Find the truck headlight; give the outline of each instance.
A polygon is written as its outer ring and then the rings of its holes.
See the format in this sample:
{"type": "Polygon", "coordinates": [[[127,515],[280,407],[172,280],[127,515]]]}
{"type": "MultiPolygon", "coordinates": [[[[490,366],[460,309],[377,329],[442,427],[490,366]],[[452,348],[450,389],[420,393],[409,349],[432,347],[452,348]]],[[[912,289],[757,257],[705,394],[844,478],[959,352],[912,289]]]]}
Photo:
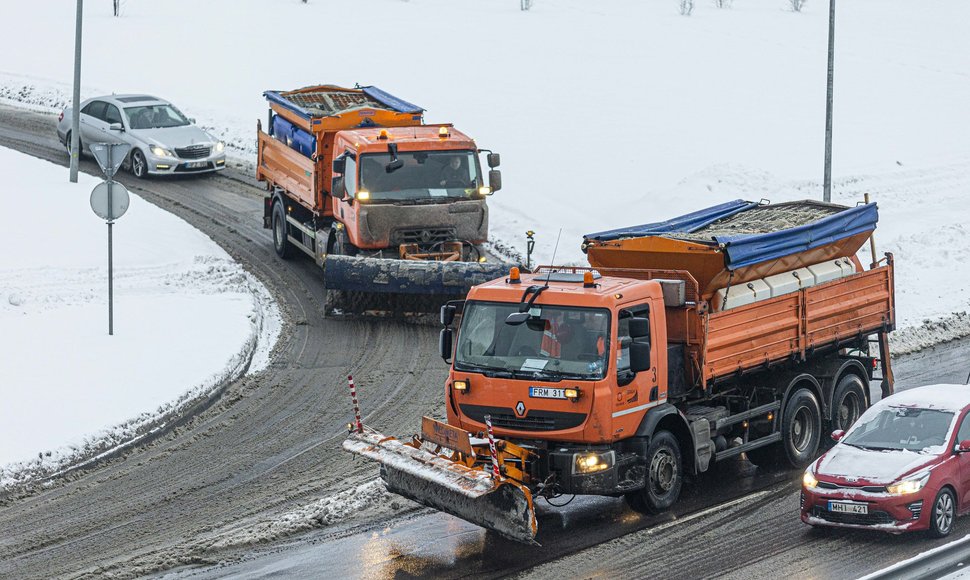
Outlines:
{"type": "Polygon", "coordinates": [[[158,157],[166,157],[175,158],[174,153],[167,149],[155,145],[151,145],[150,148],[152,154],[158,157]]]}
{"type": "Polygon", "coordinates": [[[807,489],[813,489],[818,485],[818,481],[810,467],[805,472],[803,476],[803,486],[807,489]]]}
{"type": "Polygon", "coordinates": [[[595,451],[579,453],[574,454],[574,462],[573,473],[589,474],[609,469],[614,465],[614,461],[615,455],[613,450],[608,451],[595,451]]]}
{"type": "Polygon", "coordinates": [[[926,473],[917,475],[887,486],[887,490],[890,494],[897,495],[904,495],[918,492],[925,486],[929,479],[930,474],[927,471],[926,473]]]}

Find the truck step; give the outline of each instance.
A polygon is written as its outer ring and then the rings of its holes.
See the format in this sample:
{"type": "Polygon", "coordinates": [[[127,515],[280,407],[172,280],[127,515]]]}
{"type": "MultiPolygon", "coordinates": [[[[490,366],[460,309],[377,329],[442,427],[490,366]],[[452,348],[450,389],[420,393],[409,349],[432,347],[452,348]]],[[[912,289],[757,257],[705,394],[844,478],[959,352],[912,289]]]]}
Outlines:
{"type": "Polygon", "coordinates": [[[780,410],[780,402],[776,401],[758,407],[717,420],[715,424],[715,430],[719,431],[723,428],[742,422],[746,420],[780,410]]]}
{"type": "Polygon", "coordinates": [[[782,435],[779,431],[771,434],[729,449],[719,452],[715,454],[715,461],[720,461],[737,456],[744,452],[763,447],[781,441],[782,435]]]}

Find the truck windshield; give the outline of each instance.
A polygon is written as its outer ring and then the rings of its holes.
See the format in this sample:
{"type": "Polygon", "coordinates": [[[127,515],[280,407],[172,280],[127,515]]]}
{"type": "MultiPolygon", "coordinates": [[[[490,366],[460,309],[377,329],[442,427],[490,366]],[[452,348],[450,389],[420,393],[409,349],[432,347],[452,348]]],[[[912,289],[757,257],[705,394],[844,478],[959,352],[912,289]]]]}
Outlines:
{"type": "Polygon", "coordinates": [[[378,201],[428,200],[455,198],[467,198],[474,195],[480,185],[477,157],[475,151],[423,151],[399,152],[397,157],[404,164],[400,168],[386,171],[391,159],[390,153],[361,155],[360,163],[360,190],[369,191],[371,200],[378,201]]]}
{"type": "Polygon", "coordinates": [[[572,379],[591,380],[604,378],[608,359],[610,311],[603,309],[545,306],[536,306],[529,312],[533,315],[524,324],[512,325],[505,323],[508,315],[519,310],[519,304],[475,302],[468,302],[463,314],[455,357],[455,369],[504,376],[551,380],[572,379]]]}
{"type": "Polygon", "coordinates": [[[885,408],[881,410],[872,409],[861,417],[841,441],[846,444],[866,449],[921,451],[930,447],[943,446],[946,442],[954,413],[940,410],[901,406],[885,408]]]}

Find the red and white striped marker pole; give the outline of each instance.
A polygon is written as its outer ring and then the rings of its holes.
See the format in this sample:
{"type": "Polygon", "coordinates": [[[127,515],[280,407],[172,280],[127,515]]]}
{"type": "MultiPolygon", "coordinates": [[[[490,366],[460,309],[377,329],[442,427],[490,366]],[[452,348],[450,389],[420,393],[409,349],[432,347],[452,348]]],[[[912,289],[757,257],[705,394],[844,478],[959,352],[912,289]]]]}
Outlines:
{"type": "Polygon", "coordinates": [[[498,460],[490,415],[485,415],[484,419],[487,430],[487,434],[489,443],[493,470],[493,476],[497,479],[501,478],[501,475],[498,460]]]}
{"type": "Polygon", "coordinates": [[[356,391],[355,383],[352,376],[348,374],[348,383],[354,409],[355,417],[355,425],[358,433],[363,433],[363,429],[360,412],[356,391]]]}

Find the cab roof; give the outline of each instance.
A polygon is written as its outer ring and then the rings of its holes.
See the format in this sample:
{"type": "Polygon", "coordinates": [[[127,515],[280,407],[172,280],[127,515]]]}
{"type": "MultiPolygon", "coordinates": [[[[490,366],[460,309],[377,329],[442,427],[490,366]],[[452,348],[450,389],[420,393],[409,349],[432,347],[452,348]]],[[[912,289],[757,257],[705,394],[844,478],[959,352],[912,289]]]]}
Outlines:
{"type": "Polygon", "coordinates": [[[397,143],[400,151],[417,150],[438,150],[477,149],[473,139],[449,125],[422,125],[420,126],[386,127],[359,128],[341,131],[341,135],[359,148],[379,148],[385,151],[388,143],[397,143]],[[439,131],[442,127],[448,130],[448,137],[440,136],[439,131]],[[381,138],[382,132],[386,132],[387,139],[381,138]]]}
{"type": "Polygon", "coordinates": [[[571,306],[586,306],[607,307],[653,296],[662,296],[659,282],[604,276],[594,278],[594,287],[585,287],[582,278],[584,272],[579,272],[576,281],[563,281],[567,276],[543,273],[521,273],[521,282],[517,284],[510,283],[507,277],[490,281],[473,288],[468,296],[469,300],[488,300],[506,302],[520,302],[523,295],[529,286],[544,286],[549,276],[548,288],[536,299],[536,304],[559,304],[571,306]]]}

